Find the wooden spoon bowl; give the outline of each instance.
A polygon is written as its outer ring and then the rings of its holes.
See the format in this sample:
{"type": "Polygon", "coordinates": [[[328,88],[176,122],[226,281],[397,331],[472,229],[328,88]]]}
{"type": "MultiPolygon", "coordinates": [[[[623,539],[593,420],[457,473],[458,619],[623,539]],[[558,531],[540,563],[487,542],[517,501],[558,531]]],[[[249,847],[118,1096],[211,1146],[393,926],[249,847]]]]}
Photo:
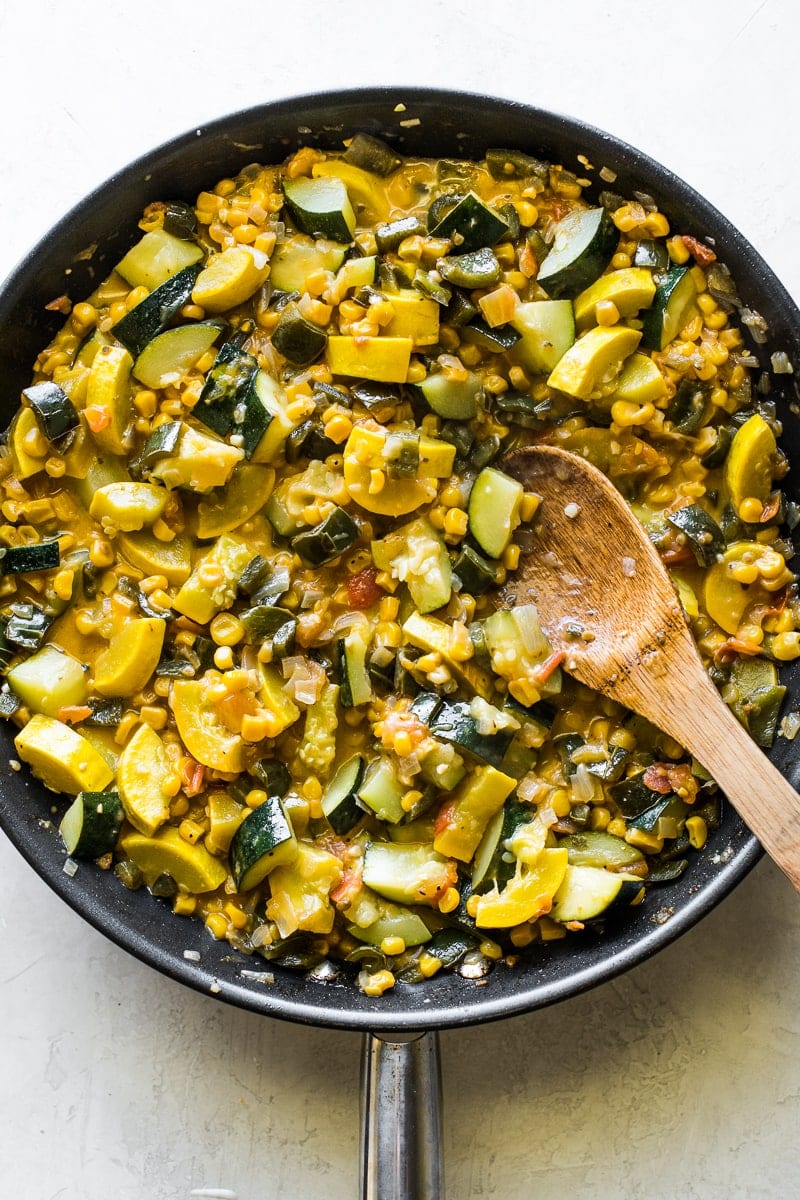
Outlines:
{"type": "Polygon", "coordinates": [[[502,595],[505,604],[533,602],[555,651],[564,651],[564,667],[575,679],[644,717],[684,746],[709,772],[770,856],[800,891],[800,797],[756,745],[723,700],[707,674],[668,575],[652,543],[618,491],[601,472],[585,460],[554,446],[530,446],[509,454],[502,468],[542,500],[524,547],[519,570],[502,595]]]}

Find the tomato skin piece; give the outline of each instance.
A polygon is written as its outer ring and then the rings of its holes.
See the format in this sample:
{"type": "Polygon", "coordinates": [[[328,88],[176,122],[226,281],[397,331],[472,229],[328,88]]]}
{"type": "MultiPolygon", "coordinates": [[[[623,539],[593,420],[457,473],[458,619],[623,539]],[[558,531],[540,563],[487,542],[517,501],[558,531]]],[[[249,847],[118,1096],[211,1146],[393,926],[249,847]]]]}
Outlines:
{"type": "Polygon", "coordinates": [[[358,610],[364,610],[370,607],[383,595],[383,591],[376,582],[378,571],[375,566],[368,566],[358,572],[349,579],[347,584],[348,598],[351,608],[358,610]]]}

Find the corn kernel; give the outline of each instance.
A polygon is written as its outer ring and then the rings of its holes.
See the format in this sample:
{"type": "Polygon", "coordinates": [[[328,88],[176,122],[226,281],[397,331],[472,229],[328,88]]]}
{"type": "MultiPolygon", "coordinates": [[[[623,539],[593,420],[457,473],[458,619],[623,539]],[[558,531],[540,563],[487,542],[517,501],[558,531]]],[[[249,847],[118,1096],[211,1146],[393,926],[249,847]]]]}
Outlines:
{"type": "Polygon", "coordinates": [[[568,816],[571,810],[571,797],[569,792],[565,789],[559,787],[552,795],[550,801],[550,806],[557,817],[562,818],[568,816]]]}
{"type": "Polygon", "coordinates": [[[484,938],[481,942],[479,947],[480,951],[485,957],[496,961],[503,957],[503,953],[501,948],[496,942],[488,938],[484,938]]]}
{"type": "Polygon", "coordinates": [[[310,801],[320,800],[323,793],[322,785],[318,777],[311,775],[304,782],[301,789],[304,796],[310,801]]]}
{"type": "Polygon", "coordinates": [[[620,817],[611,819],[607,827],[607,832],[613,836],[624,837],[627,831],[627,826],[625,820],[620,817]]]}
{"type": "Polygon", "coordinates": [[[421,973],[424,978],[431,978],[441,969],[442,963],[440,959],[427,951],[423,951],[421,954],[417,964],[421,973]]]}
{"type": "Polygon", "coordinates": [[[222,912],[211,912],[205,919],[205,926],[216,940],[223,940],[226,936],[228,929],[228,919],[222,912]]]}
{"type": "Polygon", "coordinates": [[[595,305],[595,315],[598,325],[605,326],[611,326],[617,323],[620,319],[620,313],[615,303],[610,300],[600,300],[595,305]]]}
{"type": "Polygon", "coordinates": [[[224,911],[227,915],[231,924],[237,929],[241,929],[245,928],[248,922],[248,917],[241,907],[230,901],[224,905],[224,911]]]}
{"type": "Polygon", "coordinates": [[[395,985],[395,977],[390,970],[381,970],[369,976],[367,982],[363,985],[361,989],[365,995],[378,997],[395,985]]]}
{"type": "Polygon", "coordinates": [[[439,900],[438,906],[440,911],[444,913],[449,913],[455,911],[458,907],[460,903],[460,894],[457,888],[453,887],[449,887],[444,893],[439,900]]]}
{"type": "Polygon", "coordinates": [[[692,815],[685,821],[685,831],[693,848],[698,850],[702,849],[706,842],[708,830],[706,821],[700,815],[692,815]]]}
{"type": "Polygon", "coordinates": [[[115,560],[115,555],[114,550],[110,542],[107,539],[97,538],[90,543],[89,555],[92,565],[103,568],[111,566],[115,560]]]}
{"type": "Polygon", "coordinates": [[[185,893],[178,892],[173,901],[173,912],[177,915],[189,916],[193,915],[196,909],[197,903],[196,897],[185,893]]]}
{"type": "Polygon", "coordinates": [[[671,261],[678,265],[683,265],[687,263],[690,257],[690,252],[683,241],[681,237],[676,235],[667,241],[666,245],[671,261]]]}
{"type": "Polygon", "coordinates": [[[617,400],[611,405],[611,413],[612,421],[621,428],[626,428],[645,424],[652,419],[655,414],[655,409],[652,403],[637,404],[631,401],[617,400]]]}
{"type": "Polygon", "coordinates": [[[233,615],[228,613],[220,613],[212,619],[209,629],[212,639],[217,646],[235,646],[244,638],[245,631],[241,621],[233,615]]]}
{"type": "Polygon", "coordinates": [[[536,938],[536,930],[529,924],[523,924],[514,928],[510,931],[509,938],[513,945],[518,948],[523,948],[533,942],[536,938]]]}
{"type": "Polygon", "coordinates": [[[226,645],[217,647],[214,653],[213,658],[214,663],[218,670],[223,671],[227,671],[232,669],[234,665],[234,657],[232,648],[226,645]]]}
{"type": "Polygon", "coordinates": [[[204,833],[203,827],[197,822],[188,818],[182,821],[179,827],[179,831],[180,835],[184,840],[193,845],[197,843],[204,833]]]}
{"type": "Polygon", "coordinates": [[[391,935],[383,938],[380,944],[381,951],[388,956],[403,954],[406,948],[406,944],[403,938],[399,936],[392,936],[391,935]]]}
{"type": "Polygon", "coordinates": [[[591,809],[589,820],[590,828],[596,831],[603,831],[607,830],[610,820],[610,813],[608,809],[601,805],[599,805],[591,809]]]}
{"type": "Polygon", "coordinates": [[[780,661],[790,661],[800,657],[800,633],[796,632],[785,632],[777,634],[773,639],[772,644],[772,651],[775,657],[780,661]]]}
{"type": "Polygon", "coordinates": [[[468,519],[467,512],[463,509],[453,507],[447,510],[444,515],[443,527],[446,534],[455,537],[462,537],[466,534],[468,525],[468,519]]]}
{"type": "Polygon", "coordinates": [[[503,553],[501,561],[504,567],[510,571],[516,570],[518,566],[521,552],[518,544],[510,543],[503,553]]]}
{"type": "Polygon", "coordinates": [[[155,730],[160,730],[166,727],[168,717],[166,710],[162,707],[158,705],[144,705],[140,710],[140,717],[143,723],[148,725],[155,730]]]}

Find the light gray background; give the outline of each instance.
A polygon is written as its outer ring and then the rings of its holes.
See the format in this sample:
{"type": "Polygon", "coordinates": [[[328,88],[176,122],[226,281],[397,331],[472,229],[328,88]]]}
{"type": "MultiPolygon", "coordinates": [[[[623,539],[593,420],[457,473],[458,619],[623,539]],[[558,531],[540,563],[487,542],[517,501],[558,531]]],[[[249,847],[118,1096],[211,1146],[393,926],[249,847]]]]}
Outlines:
{"type": "MultiPolygon", "coordinates": [[[[363,84],[434,84],[495,93],[582,117],[647,151],[707,195],[761,251],[796,298],[800,296],[797,34],[800,22],[794,0],[649,3],[407,0],[403,2],[190,3],[0,1],[0,109],[2,124],[0,276],[77,200],[133,157],[170,137],[231,110],[305,91],[363,84]]],[[[449,1200],[616,1200],[780,1200],[800,1194],[797,1133],[800,1116],[800,900],[770,863],[764,861],[721,907],[681,941],[635,972],[559,1007],[488,1027],[442,1035],[449,1200]]],[[[358,1036],[294,1027],[237,1011],[182,988],[123,954],[62,905],[0,836],[0,1173],[4,1194],[27,1200],[186,1200],[193,1188],[228,1188],[242,1200],[347,1200],[357,1195],[358,1036]]]]}

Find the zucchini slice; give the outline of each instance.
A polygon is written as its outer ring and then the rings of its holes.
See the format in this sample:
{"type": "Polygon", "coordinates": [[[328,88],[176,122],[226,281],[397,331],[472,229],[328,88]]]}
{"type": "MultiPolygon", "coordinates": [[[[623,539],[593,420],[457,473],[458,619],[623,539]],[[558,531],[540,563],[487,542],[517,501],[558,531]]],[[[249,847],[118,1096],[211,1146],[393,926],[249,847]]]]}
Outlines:
{"type": "Polygon", "coordinates": [[[598,278],[609,264],[618,243],[619,235],[611,216],[604,208],[574,209],[555,225],[552,244],[541,265],[536,281],[548,295],[554,299],[565,298],[573,299],[598,278]]]}
{"type": "Polygon", "coordinates": [[[632,904],[642,892],[643,884],[639,876],[605,870],[600,867],[585,865],[573,865],[569,863],[563,881],[555,895],[550,915],[553,919],[563,923],[572,922],[585,922],[597,918],[613,905],[622,904],[632,904]]]}
{"type": "Polygon", "coordinates": [[[60,386],[50,381],[44,381],[24,389],[22,393],[28,403],[45,438],[53,445],[64,449],[79,425],[78,413],[69,398],[60,386]]]}
{"type": "Polygon", "coordinates": [[[184,268],[169,278],[129,311],[113,327],[111,332],[126,348],[135,359],[139,356],[151,340],[166,328],[184,305],[190,300],[199,269],[196,264],[184,268]]]}
{"type": "Polygon", "coordinates": [[[336,654],[338,663],[340,687],[340,699],[343,707],[353,707],[370,702],[373,698],[372,684],[366,666],[366,656],[369,648],[370,636],[369,626],[351,628],[345,636],[336,642],[336,654]]]}
{"type": "Polygon", "coordinates": [[[381,907],[378,917],[366,926],[362,926],[352,923],[348,926],[348,932],[356,939],[368,945],[379,947],[387,937],[400,937],[408,948],[426,943],[431,937],[431,931],[418,913],[404,907],[386,902],[381,907]]]}
{"type": "Polygon", "coordinates": [[[327,334],[320,326],[304,317],[295,303],[289,303],[282,309],[279,319],[272,332],[271,338],[273,346],[287,361],[296,366],[307,366],[314,362],[323,352],[327,343],[327,334]]]}
{"type": "Polygon", "coordinates": [[[533,374],[550,374],[564,354],[575,341],[575,320],[570,300],[557,299],[526,302],[518,305],[511,323],[521,335],[519,343],[514,347],[514,356],[525,369],[533,374]]]}
{"type": "Polygon", "coordinates": [[[589,866],[597,868],[604,868],[610,871],[624,872],[635,865],[644,863],[644,856],[641,851],[621,838],[603,831],[587,831],[570,835],[560,840],[558,845],[567,849],[569,864],[573,866],[589,866]]]}
{"type": "Polygon", "coordinates": [[[297,840],[280,798],[272,795],[242,821],[232,839],[229,851],[232,875],[239,891],[249,891],[257,887],[268,874],[277,867],[292,863],[297,856],[297,840]]]}
{"type": "Polygon", "coordinates": [[[312,237],[329,239],[335,242],[351,244],[356,226],[356,218],[344,182],[339,178],[322,176],[316,178],[300,177],[282,182],[286,205],[297,228],[312,237]]]}
{"type": "Polygon", "coordinates": [[[472,759],[496,767],[500,766],[513,737],[513,729],[504,729],[492,734],[483,734],[479,732],[478,725],[470,710],[470,705],[463,702],[452,702],[443,701],[437,708],[429,723],[429,728],[432,735],[438,739],[453,745],[472,759]]]}
{"type": "Polygon", "coordinates": [[[523,485],[495,467],[485,467],[476,478],[470,493],[468,511],[469,531],[482,550],[491,558],[499,559],[508,545],[515,530],[520,522],[520,507],[524,492],[523,485]]]}
{"type": "Polygon", "coordinates": [[[508,235],[509,229],[507,222],[485,204],[474,192],[470,191],[462,197],[429,231],[432,237],[449,239],[463,253],[469,253],[484,247],[491,247],[508,235]]]}
{"type": "Polygon", "coordinates": [[[363,132],[354,135],[342,157],[345,162],[350,163],[364,170],[382,177],[387,177],[402,164],[402,160],[388,144],[381,140],[363,132]]]}
{"type": "MultiPolygon", "coordinates": [[[[290,239],[278,242],[270,260],[270,283],[275,290],[288,293],[305,291],[308,276],[319,271],[336,271],[342,266],[347,249],[344,245],[323,239],[315,240],[296,235],[290,239]]],[[[372,273],[367,282],[371,282],[374,277],[374,261],[372,273]]]]}
{"type": "Polygon", "coordinates": [[[448,420],[469,421],[476,416],[483,400],[484,393],[483,382],[480,376],[474,372],[467,372],[465,378],[452,378],[445,372],[438,372],[428,375],[418,386],[431,411],[448,420]]]}
{"type": "Polygon", "coordinates": [[[371,544],[373,562],[380,571],[385,571],[406,584],[417,611],[424,614],[435,611],[447,604],[452,593],[452,567],[445,542],[426,518],[421,517],[371,544]]]}
{"type": "Polygon", "coordinates": [[[269,275],[269,261],[267,255],[251,246],[240,245],[228,248],[212,256],[197,276],[191,293],[192,301],[211,313],[222,313],[247,301],[257,290],[269,275]]]}
{"type": "Polygon", "coordinates": [[[131,833],[124,834],[120,840],[120,848],[141,870],[146,882],[150,886],[163,874],[169,875],[179,887],[191,893],[200,894],[214,891],[226,881],[227,873],[224,864],[208,852],[203,845],[188,843],[181,835],[178,829],[170,826],[163,829],[153,836],[131,833]]]}
{"type": "Polygon", "coordinates": [[[644,267],[632,267],[612,271],[602,276],[577,296],[574,302],[575,321],[578,330],[583,331],[597,323],[596,309],[597,303],[612,302],[622,318],[635,316],[642,308],[649,307],[655,297],[656,287],[652,272],[644,267]]]}
{"type": "Polygon", "coordinates": [[[203,255],[201,247],[189,240],[176,236],[165,228],[148,232],[134,245],[117,265],[116,271],[132,287],[144,286],[151,292],[184,268],[198,263],[203,255]]]}
{"type": "Polygon", "coordinates": [[[75,795],[81,791],[100,791],[111,783],[114,773],[107,763],[82,735],[57,719],[37,712],[15,737],[15,747],[19,758],[29,764],[34,774],[51,790],[75,795]]]}
{"type": "Polygon", "coordinates": [[[0,547],[0,575],[16,574],[25,574],[54,569],[60,565],[60,550],[58,540],[54,538],[50,540],[17,546],[0,547]]]}
{"type": "Polygon", "coordinates": [[[455,864],[437,852],[432,845],[416,843],[370,842],[365,846],[362,877],[364,884],[386,899],[401,904],[433,904],[456,880],[455,864]]]}
{"type": "Polygon", "coordinates": [[[370,811],[380,819],[391,824],[398,824],[407,815],[402,803],[406,789],[397,776],[391,761],[386,757],[379,757],[369,764],[357,792],[358,803],[366,811],[370,811]]]}
{"type": "Polygon", "coordinates": [[[667,514],[666,519],[672,526],[683,534],[690,546],[700,566],[710,567],[725,551],[725,540],[722,530],[712,516],[701,505],[694,503],[683,507],[667,514]]]}
{"type": "Polygon", "coordinates": [[[148,388],[157,389],[176,382],[190,370],[219,337],[220,331],[219,326],[211,323],[196,322],[164,331],[153,338],[135,360],[132,370],[133,375],[148,388]]]}
{"type": "Polygon", "coordinates": [[[121,752],[117,767],[117,786],[125,814],[133,827],[150,839],[168,818],[170,804],[167,785],[174,779],[174,769],[163,742],[156,731],[143,723],[136,730],[121,752]]]}
{"type": "Polygon", "coordinates": [[[649,349],[662,350],[676,338],[694,313],[697,291],[691,267],[673,265],[659,283],[651,306],[644,315],[642,325],[642,345],[649,349]]]}
{"type": "Polygon", "coordinates": [[[363,818],[364,810],[358,803],[358,791],[364,777],[365,761],[361,755],[355,755],[340,766],[324,790],[321,802],[322,812],[335,832],[340,835],[348,834],[363,818]]]}
{"type": "Polygon", "coordinates": [[[585,333],[566,351],[548,378],[548,385],[575,398],[588,401],[598,389],[613,381],[620,373],[626,360],[637,348],[643,335],[639,331],[623,326],[596,326],[585,333]]]}
{"type": "Polygon", "coordinates": [[[733,438],[725,464],[724,477],[731,501],[738,515],[740,506],[746,498],[752,497],[764,503],[767,499],[772,485],[772,476],[777,446],[774,434],[760,413],[754,413],[737,431],[733,438]]]}
{"type": "Polygon", "coordinates": [[[95,859],[114,850],[124,818],[124,814],[118,791],[99,792],[81,791],[63,816],[59,829],[68,854],[78,858],[95,859]]]}

